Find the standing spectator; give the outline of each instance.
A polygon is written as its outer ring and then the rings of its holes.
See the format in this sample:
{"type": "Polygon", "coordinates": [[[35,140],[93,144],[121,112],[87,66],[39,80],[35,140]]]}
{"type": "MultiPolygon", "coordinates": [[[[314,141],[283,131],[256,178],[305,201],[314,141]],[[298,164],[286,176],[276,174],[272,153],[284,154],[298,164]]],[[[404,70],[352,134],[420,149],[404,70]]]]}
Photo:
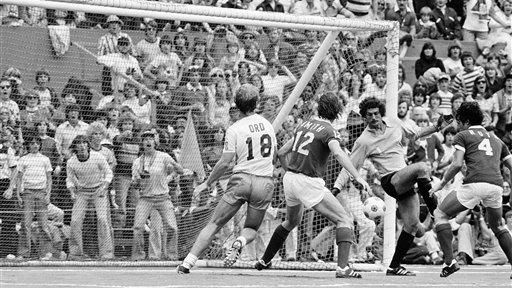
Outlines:
{"type": "Polygon", "coordinates": [[[0,218],[2,221],[2,228],[0,231],[0,241],[3,245],[0,245],[0,258],[14,258],[17,253],[17,244],[18,234],[16,230],[16,225],[18,221],[18,218],[16,198],[13,198],[13,191],[15,184],[14,178],[17,164],[14,154],[14,150],[6,145],[8,139],[4,133],[0,133],[0,191],[2,194],[0,197],[0,218]]]}
{"type": "Polygon", "coordinates": [[[435,23],[439,32],[444,39],[447,40],[457,39],[462,40],[462,34],[461,25],[458,19],[458,15],[454,9],[446,6],[448,0],[436,0],[436,6],[432,12],[435,23]]]}
{"type": "Polygon", "coordinates": [[[65,113],[67,121],[58,126],[55,135],[55,140],[58,146],[57,146],[59,150],[66,160],[70,158],[72,153],[71,154],[70,147],[72,142],[77,135],[85,135],[88,127],[88,124],[80,120],[80,107],[75,104],[71,104],[66,107],[65,113]]]}
{"type": "Polygon", "coordinates": [[[511,115],[512,101],[512,75],[508,73],[505,77],[505,81],[503,89],[500,90],[493,95],[493,97],[498,104],[498,121],[496,125],[496,133],[499,137],[505,134],[505,129],[506,125],[512,123],[511,115]]]}
{"type": "Polygon", "coordinates": [[[236,39],[233,41],[229,41],[227,44],[227,53],[225,53],[222,57],[219,62],[219,68],[223,69],[224,70],[228,69],[233,70],[237,69],[237,67],[239,63],[242,58],[240,54],[239,53],[240,47],[238,42],[236,39]]]}
{"type": "Polygon", "coordinates": [[[174,51],[180,58],[183,62],[189,55],[189,50],[188,52],[189,46],[189,42],[187,37],[183,31],[179,29],[178,30],[176,34],[173,39],[173,43],[174,51]]]}
{"type": "Polygon", "coordinates": [[[0,77],[0,107],[5,107],[9,109],[10,113],[13,118],[13,120],[15,120],[19,119],[19,113],[20,113],[18,105],[16,102],[10,99],[11,94],[12,90],[12,85],[11,81],[7,78],[2,77],[1,79],[0,77]]]}
{"type": "Polygon", "coordinates": [[[466,101],[474,101],[478,103],[481,110],[482,110],[484,118],[482,124],[485,128],[490,130],[494,130],[498,121],[498,115],[499,105],[496,100],[492,95],[489,90],[487,82],[485,76],[480,76],[475,79],[475,83],[473,88],[473,92],[470,97],[466,97],[466,101]]]}
{"type": "Polygon", "coordinates": [[[229,110],[231,107],[232,96],[226,80],[221,80],[216,83],[215,95],[213,97],[209,97],[208,104],[208,112],[209,122],[211,126],[219,126],[227,130],[229,123],[229,110]]]}
{"type": "Polygon", "coordinates": [[[134,48],[136,54],[140,64],[141,69],[144,70],[149,63],[160,53],[160,41],[161,39],[158,35],[158,25],[153,19],[145,24],[144,31],[146,36],[136,44],[134,48]]]}
{"type": "MultiPolygon", "coordinates": [[[[114,15],[110,15],[107,19],[108,33],[100,37],[98,44],[98,56],[102,56],[115,53],[119,53],[118,39],[124,38],[128,39],[129,43],[132,43],[131,39],[127,33],[121,32],[121,27],[123,23],[118,16],[114,15]]],[[[113,92],[111,83],[112,79],[111,73],[109,67],[104,67],[102,74],[102,94],[107,95],[113,92]]]]}
{"type": "Polygon", "coordinates": [[[114,152],[117,164],[115,171],[115,177],[114,188],[116,192],[116,204],[119,205],[119,210],[116,214],[115,220],[114,222],[116,227],[125,227],[126,223],[127,208],[135,208],[135,206],[138,196],[131,185],[132,171],[131,169],[134,161],[138,156],[140,147],[140,141],[134,132],[134,119],[127,117],[121,117],[118,122],[120,134],[114,138],[113,145],[114,152]]]}
{"type": "Polygon", "coordinates": [[[117,52],[112,53],[97,57],[97,63],[108,67],[110,75],[112,92],[118,92],[122,91],[127,80],[124,78],[127,76],[132,76],[136,80],[142,79],[143,75],[136,58],[130,55],[131,47],[131,40],[126,37],[120,37],[117,41],[117,52]]]}
{"type": "Polygon", "coordinates": [[[360,101],[367,98],[374,97],[380,100],[385,101],[386,101],[386,84],[387,80],[386,76],[386,71],[384,67],[379,67],[377,70],[374,83],[370,84],[360,97],[360,101]]]}
{"type": "Polygon", "coordinates": [[[439,112],[445,115],[447,115],[451,114],[451,108],[450,101],[453,95],[453,93],[449,91],[449,85],[450,77],[446,74],[444,73],[439,76],[438,75],[437,84],[437,92],[431,94],[440,97],[440,99],[439,112]]]}
{"type": "Polygon", "coordinates": [[[50,203],[50,194],[52,190],[52,167],[49,158],[40,153],[41,143],[41,139],[36,136],[28,139],[25,143],[26,148],[29,153],[20,158],[17,169],[17,194],[18,200],[23,208],[23,215],[22,228],[20,232],[20,240],[18,252],[18,257],[22,259],[25,258],[30,258],[32,239],[32,222],[35,212],[37,221],[42,232],[39,240],[40,246],[39,252],[41,257],[50,251],[43,251],[52,240],[47,221],[48,219],[48,209],[47,207],[50,203]]]}
{"type": "Polygon", "coordinates": [[[183,63],[179,56],[176,53],[172,52],[172,39],[170,35],[163,35],[159,43],[159,51],[145,67],[144,74],[147,78],[145,79],[154,80],[150,82],[146,81],[147,85],[153,86],[154,82],[157,78],[164,78],[168,80],[170,87],[175,88],[179,85],[182,76],[183,70],[183,63]]]}
{"type": "Polygon", "coordinates": [[[101,259],[107,260],[113,258],[113,234],[110,222],[109,202],[107,192],[108,188],[113,176],[112,171],[105,158],[102,154],[91,150],[86,136],[80,135],[74,139],[70,148],[73,152],[73,156],[67,161],[67,175],[66,184],[69,191],[74,202],[72,211],[71,226],[71,237],[69,247],[69,260],[80,260],[84,258],[82,233],[83,221],[87,210],[90,204],[94,205],[97,217],[98,237],[99,252],[101,259]]]}
{"type": "Polygon", "coordinates": [[[464,69],[460,56],[461,56],[461,47],[459,42],[458,41],[454,41],[447,49],[448,53],[448,57],[443,60],[443,64],[445,68],[446,72],[452,78],[453,78],[460,72],[464,69]]]}
{"type": "Polygon", "coordinates": [[[487,81],[488,87],[491,94],[493,94],[503,88],[504,82],[504,77],[502,77],[498,75],[499,71],[495,63],[486,63],[484,66],[485,73],[485,77],[487,81]]]}
{"type": "Polygon", "coordinates": [[[511,25],[500,18],[500,10],[493,0],[469,0],[465,1],[466,17],[463,26],[463,39],[466,41],[475,41],[480,50],[484,50],[486,46],[489,33],[489,22],[490,18],[501,24],[506,29],[510,29],[511,25]]]}
{"type": "Polygon", "coordinates": [[[113,151],[106,147],[102,145],[102,140],[106,139],[107,133],[107,129],[102,123],[98,122],[93,122],[88,126],[86,133],[87,138],[89,139],[90,149],[103,155],[104,156],[112,171],[114,171],[117,164],[113,151]]]}
{"type": "Polygon", "coordinates": [[[419,39],[425,38],[430,39],[434,39],[434,40],[439,38],[439,33],[436,24],[433,20],[432,10],[429,6],[425,6],[421,8],[420,13],[420,18],[418,22],[417,32],[416,37],[419,39]]]}
{"type": "Polygon", "coordinates": [[[152,114],[151,112],[152,106],[152,102],[147,95],[142,94],[136,86],[130,83],[126,83],[125,88],[125,92],[126,100],[122,104],[123,108],[125,106],[130,108],[133,112],[139,122],[146,125],[151,123],[152,114]]]}
{"type": "Polygon", "coordinates": [[[271,59],[267,65],[268,74],[261,77],[262,79],[264,88],[267,93],[278,97],[280,102],[282,102],[284,97],[284,89],[286,85],[293,84],[297,82],[296,78],[285,65],[283,65],[276,59],[271,59]],[[278,72],[283,71],[287,76],[279,75],[278,72]]]}
{"type": "Polygon", "coordinates": [[[141,260],[145,258],[143,232],[146,221],[153,210],[157,210],[163,221],[167,232],[167,241],[166,245],[169,259],[173,260],[177,260],[177,224],[174,212],[174,207],[169,194],[169,188],[167,182],[167,176],[176,171],[179,174],[183,174],[183,168],[179,164],[175,162],[171,156],[166,153],[156,150],[155,134],[149,130],[141,134],[143,154],[134,161],[132,168],[132,178],[140,190],[140,197],[137,204],[135,215],[133,244],[132,249],[132,260],[141,260]]]}
{"type": "Polygon", "coordinates": [[[48,128],[48,122],[43,120],[35,123],[35,127],[37,132],[37,136],[41,139],[41,146],[40,150],[41,154],[42,154],[50,159],[50,161],[54,175],[58,176],[62,169],[62,157],[59,150],[57,146],[57,142],[51,137],[47,136],[48,128]]]}
{"type": "Polygon", "coordinates": [[[187,81],[186,84],[180,87],[176,91],[176,100],[172,102],[174,103],[174,108],[181,112],[179,114],[186,115],[191,110],[196,124],[204,123],[206,119],[206,106],[208,97],[207,93],[205,89],[201,84],[201,72],[200,68],[196,66],[193,66],[188,69],[187,81]]]}
{"type": "Polygon", "coordinates": [[[274,12],[278,12],[285,13],[284,7],[279,1],[275,0],[264,0],[262,3],[257,6],[255,10],[258,11],[274,12]]]}
{"type": "Polygon", "coordinates": [[[436,57],[436,51],[434,45],[430,42],[426,42],[423,46],[422,50],[420,54],[420,58],[415,62],[415,70],[416,78],[419,79],[423,76],[426,71],[432,68],[439,68],[443,72],[445,72],[445,68],[442,61],[436,57]]]}
{"type": "Polygon", "coordinates": [[[51,111],[58,106],[59,102],[58,96],[53,88],[47,86],[50,81],[50,76],[47,70],[43,68],[37,71],[35,76],[36,84],[38,84],[34,87],[34,91],[39,95],[40,105],[44,107],[48,107],[51,111]]]}
{"type": "Polygon", "coordinates": [[[401,51],[400,55],[401,57],[405,56],[405,51],[406,53],[408,47],[411,45],[412,39],[416,34],[416,16],[414,12],[410,12],[407,7],[407,0],[397,0],[398,10],[393,11],[388,9],[385,16],[385,20],[398,21],[400,25],[400,39],[399,43],[401,47],[401,51]],[[406,44],[408,46],[406,47],[402,45],[406,44]]]}
{"type": "Polygon", "coordinates": [[[184,67],[187,68],[194,65],[197,65],[204,70],[209,71],[216,66],[214,58],[209,54],[206,48],[207,43],[206,39],[197,36],[194,40],[193,48],[193,52],[184,62],[184,67]],[[200,66],[197,61],[202,62],[200,66]]]}
{"type": "Polygon", "coordinates": [[[40,101],[39,97],[35,91],[26,91],[25,94],[25,99],[26,105],[23,110],[20,111],[20,123],[22,130],[22,134],[27,134],[34,129],[34,124],[44,120],[48,122],[51,116],[51,113],[48,107],[39,105],[40,101]]]}
{"type": "Polygon", "coordinates": [[[302,15],[321,16],[325,16],[325,13],[319,0],[300,0],[296,2],[295,3],[291,11],[291,14],[302,15]]]}
{"type": "Polygon", "coordinates": [[[283,30],[276,28],[271,28],[267,35],[269,44],[263,50],[266,59],[277,59],[279,62],[288,67],[292,67],[294,60],[296,56],[296,48],[287,42],[283,41],[283,30]]]}

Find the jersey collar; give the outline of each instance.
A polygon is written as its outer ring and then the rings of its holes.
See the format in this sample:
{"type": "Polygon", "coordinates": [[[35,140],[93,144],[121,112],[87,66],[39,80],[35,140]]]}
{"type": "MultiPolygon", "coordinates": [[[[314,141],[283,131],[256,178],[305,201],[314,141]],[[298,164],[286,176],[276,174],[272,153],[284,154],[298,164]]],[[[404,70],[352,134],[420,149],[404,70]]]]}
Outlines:
{"type": "Polygon", "coordinates": [[[467,129],[484,129],[485,131],[485,128],[483,126],[479,125],[473,125],[475,126],[471,126],[467,129]]]}

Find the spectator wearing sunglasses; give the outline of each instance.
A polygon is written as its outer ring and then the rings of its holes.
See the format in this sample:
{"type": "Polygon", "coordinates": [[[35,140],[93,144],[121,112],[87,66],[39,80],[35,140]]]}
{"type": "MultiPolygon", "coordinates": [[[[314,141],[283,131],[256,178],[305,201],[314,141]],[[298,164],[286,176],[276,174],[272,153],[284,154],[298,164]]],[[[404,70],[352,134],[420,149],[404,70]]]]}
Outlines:
{"type": "Polygon", "coordinates": [[[9,109],[10,113],[14,118],[15,119],[19,119],[19,112],[20,114],[19,108],[17,103],[10,99],[12,88],[11,81],[7,78],[2,77],[0,80],[0,107],[5,107],[9,109]]]}

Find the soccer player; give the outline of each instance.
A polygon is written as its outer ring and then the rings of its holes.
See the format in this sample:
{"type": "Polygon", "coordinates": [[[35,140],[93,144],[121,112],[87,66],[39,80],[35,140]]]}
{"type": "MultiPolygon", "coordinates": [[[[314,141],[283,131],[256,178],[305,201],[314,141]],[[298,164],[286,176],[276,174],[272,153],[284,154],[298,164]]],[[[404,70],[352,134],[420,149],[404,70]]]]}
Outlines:
{"type": "Polygon", "coordinates": [[[273,163],[277,143],[274,130],[270,122],[254,112],[257,106],[259,95],[258,89],[254,86],[249,84],[243,84],[237,92],[235,98],[235,103],[240,112],[240,119],[228,128],[226,132],[223,154],[206,181],[195,188],[194,194],[196,195],[214,184],[228,169],[232,160],[236,161],[226,192],[215,209],[212,219],[200,233],[190,252],[177,268],[179,274],[189,273],[194,264],[210,243],[213,237],[237,212],[243,204],[247,202],[247,215],[244,227],[239,236],[233,243],[231,248],[228,252],[224,261],[225,266],[230,267],[236,262],[244,246],[254,240],[267,208],[271,202],[274,186],[272,177],[274,168],[273,163]]]}
{"type": "Polygon", "coordinates": [[[370,187],[353,166],[347,154],[341,150],[339,134],[332,126],[332,122],[337,118],[342,109],[341,103],[335,94],[327,93],[320,97],[317,110],[319,117],[306,121],[297,127],[294,137],[287,142],[278,152],[279,159],[286,172],[283,178],[283,183],[287,209],[286,220],[276,228],[264,253],[263,257],[256,263],[255,268],[259,270],[270,268],[272,259],[283,244],[291,230],[298,226],[302,217],[304,207],[313,209],[336,224],[336,242],[338,246],[338,266],[336,270],[336,278],[361,278],[361,275],[348,266],[349,253],[353,238],[353,221],[349,214],[335,197],[325,186],[325,182],[322,178],[326,170],[328,156],[332,152],[341,165],[346,168],[355,179],[368,191],[370,187]]]}
{"type": "Polygon", "coordinates": [[[482,125],[484,115],[476,102],[464,102],[457,111],[456,118],[460,131],[455,137],[454,142],[455,150],[452,163],[446,172],[441,182],[435,184],[431,190],[431,194],[441,190],[461,169],[465,161],[467,172],[462,187],[449,193],[434,212],[435,220],[435,228],[441,248],[444,254],[444,263],[440,276],[445,278],[460,269],[456,261],[453,257],[452,244],[452,232],[449,220],[460,212],[468,209],[472,209],[481,202],[486,209],[490,227],[511,264],[512,264],[512,236],[502,221],[502,204],[503,178],[501,174],[500,165],[502,161],[507,168],[512,169],[512,157],[506,145],[493,134],[488,132],[482,125]]]}
{"type": "MultiPolygon", "coordinates": [[[[431,213],[435,210],[436,204],[435,198],[429,197],[430,183],[430,167],[424,162],[417,163],[407,166],[405,162],[405,152],[401,142],[403,137],[416,139],[431,134],[444,128],[449,124],[441,118],[437,125],[422,128],[409,126],[399,121],[392,121],[383,119],[386,111],[384,102],[372,97],[363,100],[359,105],[360,113],[365,119],[368,125],[354,144],[351,159],[357,169],[361,168],[366,157],[372,161],[381,177],[381,185],[386,193],[397,200],[399,213],[404,223],[402,231],[397,242],[395,252],[386,275],[415,276],[413,272],[407,270],[400,264],[414,240],[415,235],[420,236],[424,233],[424,229],[421,225],[419,219],[419,199],[413,187],[417,182],[419,192],[425,199],[431,213]]],[[[335,184],[335,193],[344,186],[348,178],[347,171],[343,170],[340,174],[335,184]]]]}

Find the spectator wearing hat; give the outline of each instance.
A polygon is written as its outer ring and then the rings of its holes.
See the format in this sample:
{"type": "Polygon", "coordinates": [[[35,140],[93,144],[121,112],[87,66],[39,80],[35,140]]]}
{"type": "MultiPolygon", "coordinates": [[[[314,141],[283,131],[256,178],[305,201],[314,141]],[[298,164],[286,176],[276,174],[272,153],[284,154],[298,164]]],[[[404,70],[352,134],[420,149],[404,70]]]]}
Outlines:
{"type": "Polygon", "coordinates": [[[296,49],[289,43],[282,40],[283,32],[281,29],[275,28],[271,28],[267,35],[268,39],[268,45],[262,49],[266,59],[276,59],[284,65],[290,68],[296,56],[296,49]]]}
{"type": "Polygon", "coordinates": [[[445,68],[446,72],[452,78],[453,78],[460,72],[464,69],[460,56],[461,56],[461,49],[460,42],[458,41],[453,41],[448,47],[447,51],[448,51],[447,55],[448,57],[443,60],[443,64],[445,68]]]}
{"type": "MultiPolygon", "coordinates": [[[[107,19],[106,23],[108,28],[108,33],[100,37],[98,44],[98,56],[102,56],[120,52],[118,44],[118,40],[121,38],[126,38],[129,42],[129,49],[128,53],[131,53],[131,46],[132,41],[129,35],[121,31],[121,27],[123,23],[118,16],[114,15],[110,15],[107,19]]],[[[102,93],[105,95],[112,93],[110,68],[104,67],[102,74],[102,93]]]]}
{"type": "Polygon", "coordinates": [[[437,91],[433,93],[432,93],[431,97],[440,97],[439,113],[441,113],[444,115],[450,115],[451,113],[451,108],[450,101],[453,95],[453,93],[449,91],[450,82],[450,78],[448,74],[444,73],[443,73],[438,76],[437,81],[437,91]]]}
{"type": "Polygon", "coordinates": [[[271,59],[267,64],[267,68],[268,74],[261,77],[262,79],[264,88],[267,94],[276,95],[281,103],[284,97],[284,92],[285,86],[296,83],[297,79],[286,66],[281,64],[278,59],[271,59]],[[279,72],[284,72],[287,76],[279,75],[279,72]]]}
{"type": "Polygon", "coordinates": [[[471,95],[473,88],[475,79],[479,76],[484,76],[484,69],[480,66],[476,66],[475,59],[472,54],[468,51],[464,51],[461,55],[461,61],[464,69],[455,76],[453,80],[451,89],[453,93],[460,92],[466,96],[471,95]]]}
{"type": "Polygon", "coordinates": [[[39,105],[43,107],[47,107],[52,110],[58,106],[59,102],[58,96],[53,88],[47,86],[50,81],[50,75],[47,69],[42,68],[36,72],[35,78],[36,82],[36,85],[33,90],[36,92],[39,97],[40,103],[39,105]]]}
{"type": "Polygon", "coordinates": [[[177,54],[173,52],[172,45],[172,40],[171,36],[166,34],[162,36],[159,45],[160,50],[158,54],[149,62],[144,71],[144,75],[146,76],[146,80],[151,80],[152,83],[147,83],[150,81],[145,82],[151,86],[153,86],[154,81],[158,78],[163,78],[167,79],[171,87],[177,87],[181,79],[183,71],[183,62],[177,54]]]}
{"type": "Polygon", "coordinates": [[[493,97],[498,104],[498,121],[496,125],[495,133],[499,136],[503,136],[506,131],[505,126],[512,123],[512,117],[511,113],[512,103],[512,74],[508,74],[505,76],[505,80],[503,88],[494,94],[493,97]]]}
{"type": "Polygon", "coordinates": [[[160,45],[160,39],[161,39],[158,35],[158,25],[156,21],[152,20],[145,23],[144,28],[145,37],[136,44],[134,48],[136,54],[140,64],[141,69],[144,70],[149,63],[161,52],[160,45]]]}
{"type": "Polygon", "coordinates": [[[124,86],[127,81],[124,76],[130,76],[137,80],[143,79],[143,75],[136,58],[130,55],[131,45],[131,39],[124,37],[120,37],[117,42],[117,48],[119,52],[117,52],[97,57],[97,63],[109,68],[111,75],[111,87],[113,92],[119,92],[124,90],[124,86]]]}
{"type": "Polygon", "coordinates": [[[169,154],[156,150],[156,144],[155,134],[151,131],[146,131],[141,134],[142,144],[142,155],[134,161],[132,168],[132,179],[135,186],[139,189],[140,197],[137,203],[135,214],[133,245],[132,246],[132,260],[139,260],[145,259],[143,231],[147,220],[153,210],[156,210],[162,218],[167,235],[165,246],[167,247],[165,257],[171,260],[177,260],[178,242],[178,229],[174,211],[174,207],[169,194],[169,188],[167,178],[171,173],[183,174],[184,170],[169,154]]]}
{"type": "Polygon", "coordinates": [[[457,39],[462,40],[462,31],[460,21],[459,23],[457,12],[452,8],[446,6],[448,0],[436,0],[436,6],[432,12],[433,18],[439,32],[445,40],[450,40],[457,39]]]}

